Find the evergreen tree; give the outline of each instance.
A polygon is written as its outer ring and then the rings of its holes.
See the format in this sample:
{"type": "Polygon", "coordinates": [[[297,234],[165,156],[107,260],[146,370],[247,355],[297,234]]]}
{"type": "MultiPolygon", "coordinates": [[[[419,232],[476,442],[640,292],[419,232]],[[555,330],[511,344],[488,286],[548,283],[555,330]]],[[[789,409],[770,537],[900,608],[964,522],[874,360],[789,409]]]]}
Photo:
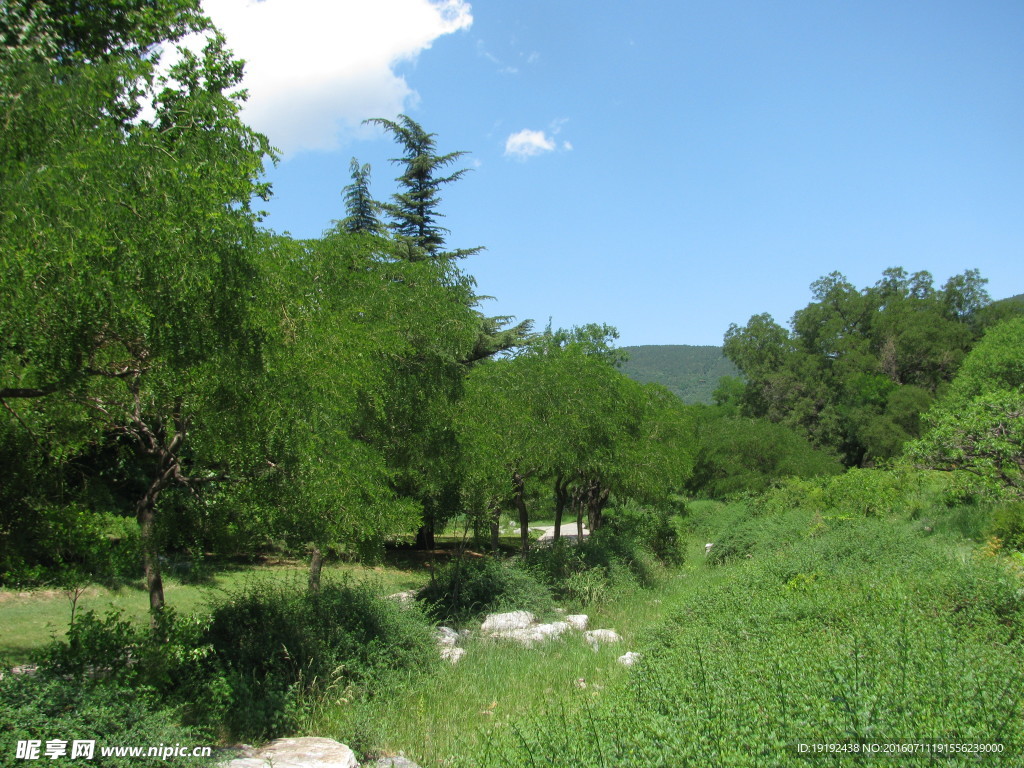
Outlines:
{"type": "Polygon", "coordinates": [[[347,216],[338,224],[344,232],[378,235],[383,234],[384,228],[376,213],[380,210],[380,204],[372,198],[369,189],[371,166],[367,164],[360,165],[356,158],[351,158],[350,165],[352,183],[344,188],[343,194],[347,216]]]}
{"type": "Polygon", "coordinates": [[[441,201],[440,190],[443,186],[462,178],[469,169],[459,169],[446,176],[439,174],[467,153],[460,150],[439,156],[436,152],[435,134],[426,132],[421,126],[406,115],[399,115],[397,122],[377,117],[364,122],[381,126],[392,133],[404,151],[403,157],[391,159],[405,169],[397,179],[402,190],[393,196],[394,203],[385,203],[381,206],[392,220],[389,226],[395,234],[406,240],[414,247],[409,250],[407,258],[414,261],[426,258],[460,258],[478,253],[481,247],[444,252],[445,237],[450,231],[436,223],[443,215],[437,210],[441,201]]]}

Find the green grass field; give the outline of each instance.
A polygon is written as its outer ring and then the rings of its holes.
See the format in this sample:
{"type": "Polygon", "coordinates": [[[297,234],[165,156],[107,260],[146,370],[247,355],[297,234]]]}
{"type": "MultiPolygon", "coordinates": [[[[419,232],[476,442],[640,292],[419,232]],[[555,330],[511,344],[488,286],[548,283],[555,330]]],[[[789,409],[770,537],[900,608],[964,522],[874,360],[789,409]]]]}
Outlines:
{"type": "MultiPolygon", "coordinates": [[[[143,580],[135,582],[116,589],[93,585],[87,587],[76,597],[74,591],[54,589],[22,590],[0,589],[0,624],[4,629],[0,636],[0,657],[13,664],[28,663],[32,653],[53,639],[65,637],[74,601],[76,612],[93,611],[100,615],[114,609],[141,623],[148,617],[149,599],[143,580]]],[[[247,582],[256,579],[284,583],[294,582],[297,588],[304,588],[307,577],[307,565],[297,561],[268,565],[227,566],[212,570],[208,578],[198,583],[184,583],[172,576],[164,579],[165,603],[181,614],[203,611],[213,602],[244,587],[247,582]]],[[[429,571],[414,559],[398,556],[391,565],[372,567],[342,564],[329,564],[324,567],[324,578],[346,576],[378,582],[381,593],[385,594],[420,587],[429,576],[429,571]]]]}

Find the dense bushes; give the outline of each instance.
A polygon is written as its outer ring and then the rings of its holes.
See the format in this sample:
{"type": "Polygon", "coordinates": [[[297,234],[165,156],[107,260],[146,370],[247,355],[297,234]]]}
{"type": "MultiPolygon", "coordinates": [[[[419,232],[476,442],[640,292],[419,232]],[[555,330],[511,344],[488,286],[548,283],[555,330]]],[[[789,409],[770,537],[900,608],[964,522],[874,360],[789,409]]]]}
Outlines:
{"type": "Polygon", "coordinates": [[[185,722],[204,729],[210,735],[226,732],[237,738],[253,739],[270,738],[295,730],[304,704],[312,703],[331,690],[353,695],[369,692],[391,671],[422,669],[437,658],[429,624],[421,612],[378,597],[371,585],[340,583],[323,585],[319,593],[258,584],[214,607],[211,615],[204,618],[179,618],[166,608],[154,628],[141,627],[111,613],[102,619],[88,611],[69,630],[68,643],[53,643],[42,656],[43,668],[63,679],[150,691],[185,722]]]}
{"type": "Polygon", "coordinates": [[[214,661],[231,694],[225,720],[230,732],[252,738],[278,736],[295,728],[300,703],[329,689],[352,687],[367,691],[391,670],[425,668],[436,656],[429,627],[422,614],[378,597],[368,585],[350,583],[325,584],[318,592],[294,591],[268,586],[254,587],[215,608],[205,637],[212,648],[214,661]]]}
{"type": "Polygon", "coordinates": [[[0,752],[0,766],[26,765],[26,761],[16,759],[15,745],[22,740],[42,740],[41,758],[46,741],[56,739],[67,741],[69,755],[73,740],[95,740],[94,760],[45,759],[47,764],[95,763],[113,768],[137,768],[141,766],[164,766],[190,768],[213,764],[213,758],[191,757],[156,757],[100,756],[102,747],[130,747],[179,746],[188,748],[209,746],[210,737],[179,725],[175,711],[167,709],[153,689],[109,681],[97,685],[86,680],[42,673],[38,675],[4,675],[0,680],[0,741],[4,748],[0,752]]]}
{"type": "Polygon", "coordinates": [[[550,614],[555,606],[550,589],[538,581],[515,561],[502,561],[490,558],[462,559],[451,561],[438,569],[430,583],[420,593],[418,598],[426,604],[431,615],[439,621],[459,623],[492,612],[527,610],[539,615],[550,614]]]}

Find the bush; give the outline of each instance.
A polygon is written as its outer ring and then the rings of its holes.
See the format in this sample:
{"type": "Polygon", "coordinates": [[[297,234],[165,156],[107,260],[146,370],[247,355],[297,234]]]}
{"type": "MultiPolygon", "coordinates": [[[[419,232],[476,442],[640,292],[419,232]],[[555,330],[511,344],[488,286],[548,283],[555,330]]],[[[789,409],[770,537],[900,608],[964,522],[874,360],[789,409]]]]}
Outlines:
{"type": "Polygon", "coordinates": [[[476,559],[455,559],[439,568],[431,581],[419,594],[419,599],[427,604],[429,613],[438,621],[460,623],[479,617],[486,613],[519,610],[526,610],[540,615],[552,613],[555,606],[550,589],[539,581],[526,569],[513,561],[501,561],[488,557],[476,559]]]}
{"type": "MultiPolygon", "coordinates": [[[[141,766],[173,766],[192,768],[213,764],[213,759],[194,757],[121,757],[100,755],[101,747],[204,746],[211,744],[209,737],[178,725],[176,712],[164,707],[153,689],[106,680],[100,683],[48,674],[44,671],[37,675],[4,674],[0,682],[0,766],[24,766],[27,761],[15,759],[15,744],[22,740],[42,740],[44,749],[47,739],[67,740],[69,753],[73,740],[94,740],[96,763],[113,768],[137,768],[141,766]]],[[[62,759],[54,761],[47,759],[46,764],[89,764],[93,761],[62,759]]]]}
{"type": "Polygon", "coordinates": [[[256,585],[215,608],[205,638],[230,690],[230,703],[225,722],[235,736],[255,739],[276,737],[295,728],[300,702],[311,700],[330,688],[356,687],[367,692],[392,670],[423,669],[437,658],[431,630],[422,612],[379,597],[368,585],[344,582],[322,585],[319,592],[289,590],[276,586],[256,585]]]}
{"type": "Polygon", "coordinates": [[[674,509],[667,506],[648,506],[630,502],[615,507],[606,515],[606,528],[617,536],[628,538],[652,552],[663,562],[673,565],[681,565],[685,560],[685,523],[686,507],[682,504],[676,505],[674,509]]]}
{"type": "Polygon", "coordinates": [[[987,535],[996,537],[1001,541],[1004,548],[1020,551],[1024,551],[1024,502],[1004,502],[993,509],[987,535]]]}
{"type": "Polygon", "coordinates": [[[153,691],[165,705],[174,706],[184,721],[211,732],[215,732],[228,707],[230,692],[220,670],[213,662],[213,649],[205,637],[209,618],[195,617],[179,618],[172,608],[166,608],[159,614],[156,627],[142,626],[125,619],[119,612],[110,611],[101,619],[92,610],[81,614],[69,628],[67,643],[57,641],[46,647],[39,656],[40,665],[52,674],[81,683],[101,680],[115,686],[138,687],[153,691]]]}

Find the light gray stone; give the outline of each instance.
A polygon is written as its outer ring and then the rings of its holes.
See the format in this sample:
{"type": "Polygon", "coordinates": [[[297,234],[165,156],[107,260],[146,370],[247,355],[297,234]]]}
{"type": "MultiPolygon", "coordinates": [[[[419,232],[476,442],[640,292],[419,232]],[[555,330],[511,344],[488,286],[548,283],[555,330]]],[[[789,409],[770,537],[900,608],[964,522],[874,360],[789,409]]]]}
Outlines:
{"type": "Polygon", "coordinates": [[[641,657],[639,653],[635,652],[628,652],[620,657],[616,660],[621,664],[627,667],[631,667],[640,660],[641,657]]]}
{"type": "Polygon", "coordinates": [[[418,592],[415,590],[407,590],[395,593],[386,596],[386,599],[393,600],[405,606],[411,605],[415,603],[418,592]]]}
{"type": "Polygon", "coordinates": [[[257,750],[249,757],[236,758],[224,764],[226,768],[359,768],[359,764],[351,750],[346,746],[330,739],[314,737],[278,739],[257,750]]]}
{"type": "Polygon", "coordinates": [[[532,613],[525,611],[514,611],[506,613],[488,615],[482,625],[481,630],[486,633],[494,633],[526,628],[534,623],[535,618],[532,613]]]}
{"type": "Polygon", "coordinates": [[[565,616],[565,621],[569,623],[574,629],[581,632],[586,630],[588,625],[589,619],[587,615],[569,615],[565,616]]]}
{"type": "Polygon", "coordinates": [[[560,636],[571,628],[569,622],[554,622],[547,624],[534,624],[530,626],[494,632],[490,635],[495,638],[512,640],[518,642],[527,648],[560,636]]]}
{"type": "Polygon", "coordinates": [[[584,635],[586,641],[591,647],[596,652],[601,644],[620,642],[622,638],[618,633],[610,629],[598,629],[585,632],[584,635]]]}
{"type": "Polygon", "coordinates": [[[442,626],[436,629],[435,636],[438,644],[442,646],[453,646],[457,644],[460,639],[460,633],[448,627],[442,626]]]}

